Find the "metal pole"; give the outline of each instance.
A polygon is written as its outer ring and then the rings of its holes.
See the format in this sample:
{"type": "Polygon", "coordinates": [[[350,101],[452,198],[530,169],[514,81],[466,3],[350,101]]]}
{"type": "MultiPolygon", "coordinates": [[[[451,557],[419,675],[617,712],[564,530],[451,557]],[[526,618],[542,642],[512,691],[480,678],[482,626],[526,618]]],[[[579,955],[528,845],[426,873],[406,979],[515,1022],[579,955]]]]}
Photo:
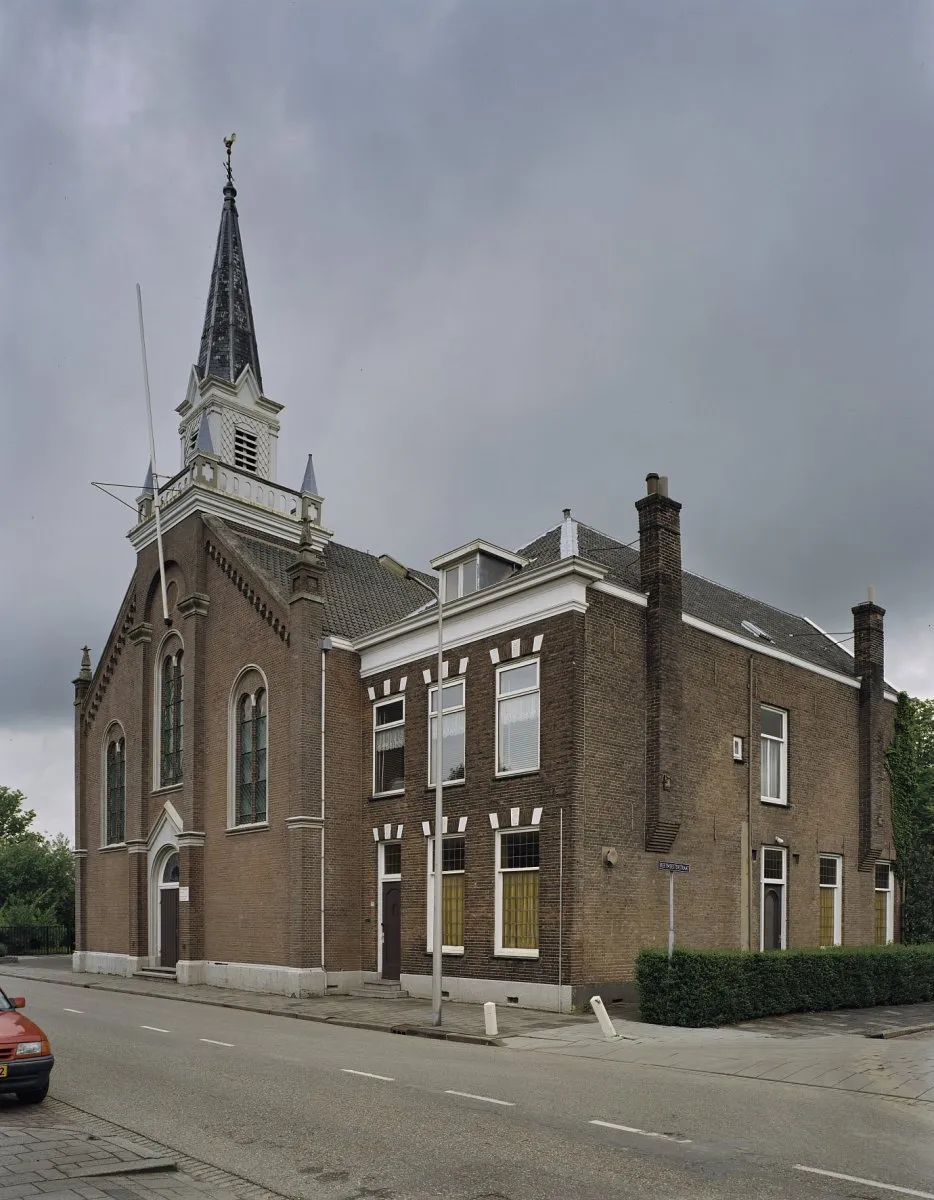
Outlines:
{"type": "Polygon", "coordinates": [[[437,689],[436,740],[434,750],[435,783],[434,858],[434,871],[432,969],[432,1026],[442,1026],[442,997],[443,893],[443,783],[442,779],[443,665],[443,618],[441,589],[443,585],[443,577],[439,577],[437,598],[438,612],[437,689]]]}
{"type": "Polygon", "coordinates": [[[155,520],[163,613],[165,625],[170,623],[168,608],[163,546],[161,524],[161,509],[159,489],[159,478],[157,472],[152,416],[150,388],[140,285],[136,284],[139,326],[149,442],[153,489],[153,507],[155,520]]]}
{"type": "Polygon", "coordinates": [[[671,961],[673,953],[674,943],[674,883],[675,871],[669,870],[669,918],[668,941],[668,960],[671,961]]]}

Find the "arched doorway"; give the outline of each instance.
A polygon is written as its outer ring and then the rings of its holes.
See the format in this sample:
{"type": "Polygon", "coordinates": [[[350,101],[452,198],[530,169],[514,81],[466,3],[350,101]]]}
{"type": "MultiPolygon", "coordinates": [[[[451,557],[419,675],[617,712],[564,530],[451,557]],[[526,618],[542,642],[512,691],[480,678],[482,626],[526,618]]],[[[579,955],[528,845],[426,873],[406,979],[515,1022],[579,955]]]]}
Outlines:
{"type": "Polygon", "coordinates": [[[177,851],[173,851],[163,860],[158,881],[158,965],[164,968],[176,968],[179,956],[179,856],[177,851]]]}

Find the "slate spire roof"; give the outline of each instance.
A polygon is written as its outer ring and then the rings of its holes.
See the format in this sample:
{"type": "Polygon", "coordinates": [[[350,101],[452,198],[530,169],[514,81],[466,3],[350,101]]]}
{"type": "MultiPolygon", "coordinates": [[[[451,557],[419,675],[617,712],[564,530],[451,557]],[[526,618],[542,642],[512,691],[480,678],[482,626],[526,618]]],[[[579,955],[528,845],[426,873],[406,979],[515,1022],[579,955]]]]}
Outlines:
{"type": "Polygon", "coordinates": [[[229,178],[223,189],[224,199],[197,366],[198,376],[202,381],[209,375],[234,383],[247,365],[251,366],[258,386],[262,393],[262,380],[236,204],[237,191],[229,178]]]}

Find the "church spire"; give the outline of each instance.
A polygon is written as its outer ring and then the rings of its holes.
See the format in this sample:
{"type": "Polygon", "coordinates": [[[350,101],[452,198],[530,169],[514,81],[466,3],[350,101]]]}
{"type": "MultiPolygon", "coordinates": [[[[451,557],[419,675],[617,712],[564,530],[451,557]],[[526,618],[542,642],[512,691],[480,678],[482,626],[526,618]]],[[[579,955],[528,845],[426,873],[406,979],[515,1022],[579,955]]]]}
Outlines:
{"type": "Polygon", "coordinates": [[[227,150],[227,181],[223,190],[224,199],[197,366],[198,377],[202,381],[209,375],[234,383],[248,364],[251,368],[258,387],[262,393],[262,380],[236,205],[236,195],[230,162],[231,150],[235,135],[224,139],[227,150]]]}

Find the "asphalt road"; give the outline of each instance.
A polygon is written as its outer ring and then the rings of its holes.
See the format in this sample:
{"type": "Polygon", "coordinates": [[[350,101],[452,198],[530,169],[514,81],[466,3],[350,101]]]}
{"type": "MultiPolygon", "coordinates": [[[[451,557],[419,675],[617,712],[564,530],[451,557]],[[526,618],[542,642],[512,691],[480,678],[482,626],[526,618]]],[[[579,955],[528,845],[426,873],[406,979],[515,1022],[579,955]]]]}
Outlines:
{"type": "Polygon", "coordinates": [[[934,1200],[934,1104],[704,1073],[460,1045],[333,1027],[217,1008],[12,979],[8,991],[27,994],[28,1012],[52,1038],[56,1061],[51,1094],[67,1103],[289,1196],[326,1199],[436,1197],[481,1200],[605,1200],[606,1196],[642,1198],[879,1198],[910,1194],[934,1200]]]}

